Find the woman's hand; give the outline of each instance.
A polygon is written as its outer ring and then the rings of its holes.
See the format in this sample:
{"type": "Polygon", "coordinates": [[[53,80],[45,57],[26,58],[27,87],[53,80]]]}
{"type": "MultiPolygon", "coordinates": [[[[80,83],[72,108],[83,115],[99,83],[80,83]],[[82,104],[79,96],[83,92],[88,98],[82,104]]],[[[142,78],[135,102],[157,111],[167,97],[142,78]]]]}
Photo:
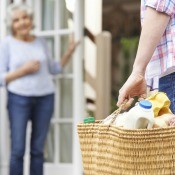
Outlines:
{"type": "Polygon", "coordinates": [[[12,81],[24,76],[28,74],[30,74],[34,73],[38,71],[40,67],[40,62],[37,60],[32,60],[30,61],[29,61],[25,63],[20,67],[14,71],[12,72],[8,72],[5,77],[6,84],[7,84],[12,81]]]}
{"type": "Polygon", "coordinates": [[[146,82],[144,76],[144,74],[137,72],[132,72],[128,79],[120,90],[119,92],[118,103],[117,101],[117,106],[120,106],[125,100],[129,100],[128,101],[125,106],[124,108],[128,108],[132,103],[133,101],[133,97],[137,96],[141,97],[145,97],[146,95],[146,82]]]}
{"type": "Polygon", "coordinates": [[[77,47],[80,43],[80,41],[77,41],[75,42],[73,34],[70,36],[70,38],[69,45],[66,53],[62,56],[61,61],[62,62],[60,62],[62,67],[64,67],[67,63],[71,57],[73,53],[77,47]]]}
{"type": "Polygon", "coordinates": [[[22,65],[19,69],[21,72],[22,74],[23,72],[23,75],[31,74],[37,72],[39,70],[40,66],[40,62],[37,60],[31,60],[27,62],[22,65]]]}

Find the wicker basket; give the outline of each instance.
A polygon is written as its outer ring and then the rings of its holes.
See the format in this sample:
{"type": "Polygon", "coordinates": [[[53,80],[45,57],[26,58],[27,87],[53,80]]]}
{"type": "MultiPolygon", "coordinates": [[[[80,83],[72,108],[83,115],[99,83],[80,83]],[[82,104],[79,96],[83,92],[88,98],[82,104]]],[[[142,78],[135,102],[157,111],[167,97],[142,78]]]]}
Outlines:
{"type": "Polygon", "coordinates": [[[82,154],[84,171],[85,175],[175,175],[175,127],[162,128],[152,129],[142,129],[132,130],[124,129],[117,127],[113,125],[105,125],[97,121],[95,123],[87,124],[78,124],[78,131],[80,143],[82,154]]]}

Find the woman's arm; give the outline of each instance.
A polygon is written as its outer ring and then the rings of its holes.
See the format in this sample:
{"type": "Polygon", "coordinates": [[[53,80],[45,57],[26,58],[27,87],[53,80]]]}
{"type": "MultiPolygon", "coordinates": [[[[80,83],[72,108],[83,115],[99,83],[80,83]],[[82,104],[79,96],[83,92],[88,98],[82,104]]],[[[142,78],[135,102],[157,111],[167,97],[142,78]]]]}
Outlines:
{"type": "Polygon", "coordinates": [[[148,7],[147,8],[144,21],[143,23],[142,30],[141,34],[138,48],[135,61],[133,67],[133,71],[136,72],[142,73],[144,76],[146,68],[146,67],[152,56],[165,30],[170,19],[170,18],[171,17],[164,13],[161,13],[152,8],[148,7]]]}
{"type": "Polygon", "coordinates": [[[63,67],[65,66],[71,57],[76,48],[80,42],[81,41],[75,42],[72,36],[70,40],[69,46],[66,52],[62,57],[60,61],[61,62],[59,62],[55,60],[50,59],[51,56],[50,55],[47,47],[45,44],[46,52],[46,53],[49,59],[48,60],[49,70],[52,75],[55,75],[61,72],[62,72],[63,67]]]}
{"type": "MultiPolygon", "coordinates": [[[[119,106],[123,103],[125,99],[130,99],[128,103],[128,107],[132,102],[132,97],[141,95],[146,94],[146,83],[145,78],[144,78],[147,65],[151,58],[163,34],[164,33],[170,19],[170,18],[171,17],[164,13],[161,13],[152,8],[148,7],[147,8],[144,21],[142,28],[139,44],[137,52],[135,61],[133,66],[133,70],[127,81],[125,83],[120,90],[117,105],[119,106]]],[[[154,66],[158,66],[160,65],[156,65],[154,66]]]]}
{"type": "Polygon", "coordinates": [[[14,71],[12,72],[7,72],[5,75],[5,83],[7,84],[12,81],[24,76],[28,74],[31,74],[37,72],[39,69],[40,65],[39,61],[35,60],[33,60],[26,62],[26,63],[14,71]]]}
{"type": "Polygon", "coordinates": [[[73,37],[72,36],[69,44],[69,46],[66,52],[62,57],[60,63],[62,68],[63,67],[67,64],[67,63],[71,57],[77,46],[79,45],[80,41],[76,42],[75,42],[73,37]]]}
{"type": "Polygon", "coordinates": [[[40,64],[38,60],[31,60],[25,63],[20,67],[13,71],[10,71],[9,68],[10,63],[9,44],[10,41],[9,41],[8,37],[1,41],[0,48],[0,86],[3,86],[7,84],[12,81],[17,79],[28,74],[31,74],[37,72],[39,70],[40,64]]]}

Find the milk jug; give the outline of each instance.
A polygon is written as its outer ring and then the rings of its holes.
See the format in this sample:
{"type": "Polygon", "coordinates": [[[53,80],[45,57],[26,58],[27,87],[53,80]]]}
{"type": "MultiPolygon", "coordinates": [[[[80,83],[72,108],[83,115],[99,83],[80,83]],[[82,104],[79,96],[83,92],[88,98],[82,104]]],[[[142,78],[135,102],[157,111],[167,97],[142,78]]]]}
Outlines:
{"type": "Polygon", "coordinates": [[[154,123],[154,114],[152,108],[152,103],[146,100],[142,100],[135,106],[128,111],[125,117],[125,119],[124,128],[131,129],[143,129],[147,128],[148,129],[152,128],[152,127],[154,123]]]}

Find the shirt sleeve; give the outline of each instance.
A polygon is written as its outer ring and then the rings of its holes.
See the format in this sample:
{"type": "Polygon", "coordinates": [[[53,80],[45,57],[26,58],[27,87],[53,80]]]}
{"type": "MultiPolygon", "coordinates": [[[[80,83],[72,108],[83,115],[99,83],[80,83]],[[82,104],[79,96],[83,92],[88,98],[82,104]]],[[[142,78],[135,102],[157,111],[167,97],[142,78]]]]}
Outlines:
{"type": "Polygon", "coordinates": [[[165,13],[170,16],[174,15],[175,13],[175,0],[147,0],[146,2],[146,6],[152,7],[152,8],[156,9],[156,11],[165,13]]]}
{"type": "Polygon", "coordinates": [[[43,39],[42,38],[42,42],[43,44],[45,49],[45,53],[47,57],[48,66],[50,74],[55,75],[60,73],[64,70],[63,69],[61,65],[60,62],[53,59],[48,48],[45,40],[43,39]]]}
{"type": "Polygon", "coordinates": [[[59,61],[54,60],[50,59],[48,61],[49,66],[49,70],[52,75],[55,75],[61,73],[63,70],[61,64],[60,65],[59,61]]]}
{"type": "Polygon", "coordinates": [[[5,86],[6,84],[5,77],[8,70],[9,60],[8,44],[6,40],[5,40],[1,42],[0,45],[0,86],[5,86]]]}

